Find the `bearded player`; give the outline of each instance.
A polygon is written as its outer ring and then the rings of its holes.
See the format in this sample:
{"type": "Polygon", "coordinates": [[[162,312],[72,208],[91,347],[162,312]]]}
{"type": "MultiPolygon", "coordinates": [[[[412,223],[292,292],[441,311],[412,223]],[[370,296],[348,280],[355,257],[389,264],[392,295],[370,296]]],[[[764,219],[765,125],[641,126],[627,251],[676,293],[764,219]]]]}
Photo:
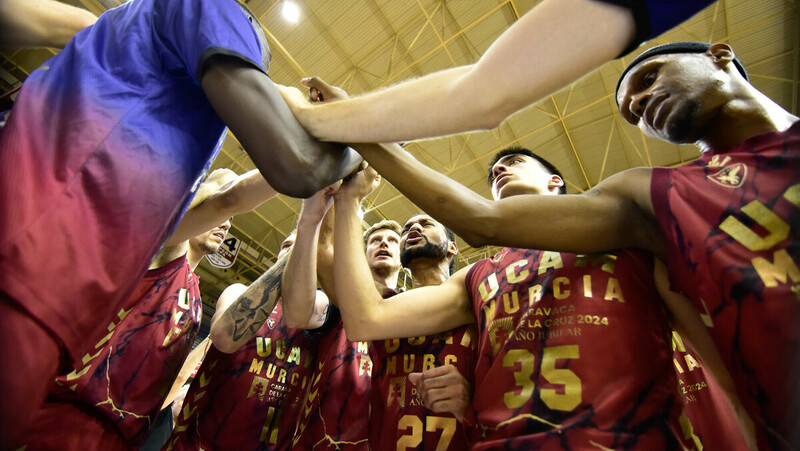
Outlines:
{"type": "MultiPolygon", "coordinates": [[[[555,199],[545,196],[514,197],[492,202],[422,164],[397,146],[365,146],[360,153],[405,196],[449,227],[473,246],[490,244],[586,252],[632,247],[646,250],[668,263],[670,284],[691,299],[733,380],[738,394],[758,430],[759,447],[785,448],[800,447],[800,305],[797,301],[800,262],[797,214],[800,204],[800,140],[798,119],[749,84],[745,69],[727,44],[680,42],[651,48],[632,61],[620,79],[617,96],[622,116],[649,136],[677,143],[695,143],[703,152],[700,159],[677,168],[637,168],[612,176],[584,194],[555,199]]],[[[318,79],[314,89],[321,90],[327,100],[332,97],[330,88],[318,79]]]]}
{"type": "MultiPolygon", "coordinates": [[[[357,260],[353,241],[357,231],[356,200],[339,194],[336,199],[335,270],[337,297],[342,300],[342,312],[348,332],[361,339],[416,336],[449,330],[465,324],[476,324],[479,339],[475,378],[475,394],[472,401],[477,427],[472,437],[475,449],[506,446],[545,449],[581,449],[597,445],[610,448],[671,449],[678,445],[669,425],[676,421],[678,413],[668,339],[668,325],[653,282],[653,259],[644,252],[628,250],[607,254],[580,255],[536,250],[506,248],[496,255],[461,270],[439,286],[419,288],[383,301],[366,281],[363,261],[357,260]],[[346,261],[350,267],[340,271],[346,261]]],[[[530,151],[512,148],[497,155],[489,175],[493,195],[500,199],[528,194],[556,198],[563,189],[563,179],[551,165],[534,156],[530,151]]]]}

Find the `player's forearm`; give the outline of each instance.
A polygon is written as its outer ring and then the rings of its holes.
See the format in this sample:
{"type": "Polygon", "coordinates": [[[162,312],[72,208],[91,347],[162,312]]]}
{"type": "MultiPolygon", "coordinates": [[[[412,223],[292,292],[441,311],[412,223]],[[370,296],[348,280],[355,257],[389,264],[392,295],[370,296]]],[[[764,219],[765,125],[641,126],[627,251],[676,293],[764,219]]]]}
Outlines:
{"type": "Polygon", "coordinates": [[[390,142],[438,136],[496,127],[508,116],[570,83],[621,53],[633,39],[635,26],[632,15],[628,9],[593,0],[545,0],[509,28],[474,65],[457,67],[398,84],[386,89],[338,102],[299,108],[298,117],[313,135],[325,140],[348,142],[390,142]]]}
{"type": "Polygon", "coordinates": [[[306,198],[350,173],[359,165],[360,159],[353,150],[338,144],[320,142],[310,136],[296,120],[274,85],[265,75],[241,61],[232,58],[216,57],[210,62],[201,82],[202,88],[217,113],[236,135],[256,166],[273,187],[279,192],[293,197],[306,198]]]}
{"type": "Polygon", "coordinates": [[[334,253],[333,246],[335,215],[334,208],[330,208],[326,214],[321,225],[317,251],[317,280],[323,291],[334,305],[338,305],[335,295],[334,270],[334,253]]]}
{"type": "Polygon", "coordinates": [[[297,239],[289,255],[286,269],[283,275],[282,301],[284,320],[289,327],[296,328],[305,328],[309,322],[314,312],[316,296],[317,252],[320,227],[319,221],[304,220],[302,214],[297,229],[297,239]]]}
{"type": "Polygon", "coordinates": [[[299,119],[313,135],[327,141],[352,142],[388,142],[450,134],[470,130],[490,128],[494,126],[492,122],[486,122],[486,114],[469,114],[481,109],[482,102],[475,96],[458,93],[460,79],[469,72],[472,66],[461,66],[407,81],[382,90],[365,95],[335,102],[310,105],[300,108],[296,113],[299,119]]]}
{"type": "Polygon", "coordinates": [[[72,38],[79,31],[95,22],[98,18],[88,11],[55,1],[47,0],[0,0],[0,46],[7,47],[46,47],[63,48],[72,38]]]}
{"type": "Polygon", "coordinates": [[[492,218],[491,202],[448,177],[426,166],[396,144],[364,144],[356,147],[362,156],[387,180],[412,202],[444,224],[471,245],[477,247],[488,244],[488,234],[489,230],[481,218],[492,218]]]}
{"type": "Polygon", "coordinates": [[[336,216],[334,239],[334,263],[335,291],[348,339],[355,341],[371,339],[372,328],[379,328],[377,310],[383,300],[376,287],[364,253],[361,223],[358,216],[359,200],[353,197],[337,197],[334,205],[336,216]]]}
{"type": "Polygon", "coordinates": [[[285,255],[248,287],[246,291],[226,310],[212,326],[210,332],[212,343],[222,352],[231,353],[236,351],[255,335],[269,317],[281,294],[281,281],[287,261],[285,255]]]}
{"type": "Polygon", "coordinates": [[[271,187],[256,168],[240,176],[230,182],[222,186],[204,201],[187,212],[165,245],[171,245],[194,237],[212,229],[233,216],[251,211],[263,203],[277,195],[277,191],[271,187]]]}

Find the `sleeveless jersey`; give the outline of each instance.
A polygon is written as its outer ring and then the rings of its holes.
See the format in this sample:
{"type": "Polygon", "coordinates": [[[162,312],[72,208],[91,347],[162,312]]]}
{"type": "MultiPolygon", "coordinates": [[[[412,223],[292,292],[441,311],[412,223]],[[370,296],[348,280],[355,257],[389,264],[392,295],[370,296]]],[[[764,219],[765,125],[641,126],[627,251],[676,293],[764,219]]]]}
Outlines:
{"type": "Polygon", "coordinates": [[[370,448],[378,450],[389,449],[408,450],[463,450],[467,448],[467,439],[461,423],[450,413],[434,413],[423,406],[418,396],[416,386],[406,379],[409,373],[426,371],[435,367],[451,364],[455,366],[473,388],[477,334],[472,324],[439,335],[375,341],[370,343],[370,354],[374,364],[370,397],[370,448]]]}
{"type": "Polygon", "coordinates": [[[790,439],[792,432],[800,435],[800,359],[800,121],[783,133],[771,133],[754,137],[725,152],[708,151],[695,161],[674,169],[653,168],[651,191],[656,216],[668,248],[668,264],[671,284],[690,298],[698,309],[719,352],[734,380],[742,402],[760,430],[760,447],[780,447],[790,441],[800,447],[800,436],[790,439]]]}
{"type": "Polygon", "coordinates": [[[723,390],[712,376],[707,372],[696,354],[677,332],[672,331],[673,362],[678,381],[678,397],[682,400],[683,412],[679,420],[679,427],[684,447],[691,450],[733,450],[742,446],[744,439],[733,410],[723,390]]]}
{"type": "MultiPolygon", "coordinates": [[[[98,339],[95,347],[85,354],[81,364],[69,373],[58,376],[48,402],[79,405],[81,411],[92,411],[92,415],[105,417],[132,446],[140,446],[144,441],[174,380],[191,348],[200,327],[202,308],[197,276],[193,273],[184,254],[163,267],[149,271],[117,315],[117,321],[108,324],[107,333],[98,339]]],[[[50,437],[59,437],[61,424],[47,424],[47,429],[33,431],[30,435],[46,441],[50,437]]],[[[82,430],[72,427],[68,432],[79,436],[82,430]]],[[[28,445],[37,448],[35,439],[28,445]]]]}
{"type": "Polygon", "coordinates": [[[0,286],[3,292],[57,337],[78,366],[83,354],[113,319],[146,271],[150,260],[174,228],[191,199],[194,190],[215,157],[224,138],[225,126],[201,90],[199,77],[208,58],[221,53],[239,59],[264,72],[259,39],[245,14],[234,1],[204,0],[136,0],[104,12],[93,25],[79,32],[60,53],[30,74],[21,89],[0,138],[0,223],[16,225],[0,229],[0,286]],[[42,267],[47,269],[47,283],[42,283],[42,267]]]}
{"type": "Polygon", "coordinates": [[[312,379],[312,383],[306,394],[297,424],[297,428],[293,444],[293,449],[312,450],[368,450],[369,395],[373,368],[366,342],[352,342],[347,339],[339,311],[332,304],[330,310],[332,328],[320,338],[317,366],[312,379]]]}
{"type": "Polygon", "coordinates": [[[652,256],[640,251],[626,250],[605,254],[580,255],[536,250],[505,249],[493,258],[479,261],[467,274],[466,285],[472,299],[480,333],[473,405],[482,434],[474,449],[499,447],[522,449],[593,449],[598,448],[658,450],[675,448],[677,444],[669,419],[678,415],[678,406],[675,396],[676,381],[670,357],[669,332],[664,311],[654,287],[652,256]]]}
{"type": "Polygon", "coordinates": [[[304,330],[287,328],[282,316],[282,306],[279,302],[254,338],[236,352],[227,355],[212,346],[191,385],[172,434],[164,449],[189,450],[207,449],[266,450],[290,449],[292,436],[305,391],[309,386],[315,360],[315,338],[304,330]]]}

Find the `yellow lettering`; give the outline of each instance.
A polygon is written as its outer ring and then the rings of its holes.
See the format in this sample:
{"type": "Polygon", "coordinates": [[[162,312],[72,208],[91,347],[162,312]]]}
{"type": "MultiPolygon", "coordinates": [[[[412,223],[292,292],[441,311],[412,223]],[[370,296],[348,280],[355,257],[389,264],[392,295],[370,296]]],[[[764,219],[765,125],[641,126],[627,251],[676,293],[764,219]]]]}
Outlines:
{"type": "Polygon", "coordinates": [[[590,298],[592,297],[591,280],[591,275],[587,274],[583,276],[584,297],[590,298]]]}
{"type": "Polygon", "coordinates": [[[517,274],[517,269],[521,268],[528,264],[527,260],[523,259],[513,263],[506,268],[506,277],[509,284],[517,283],[522,281],[528,276],[529,272],[528,270],[524,270],[517,274]]]}
{"type": "Polygon", "coordinates": [[[277,358],[281,359],[285,359],[286,353],[286,348],[285,350],[286,345],[284,341],[282,340],[276,340],[275,345],[275,354],[277,358]]]}
{"type": "Polygon", "coordinates": [[[569,282],[569,279],[565,277],[556,277],[553,282],[553,296],[557,299],[563,299],[567,298],[570,294],[570,290],[566,289],[563,289],[561,285],[563,284],[568,286],[569,282]]]}
{"type": "Polygon", "coordinates": [[[444,365],[451,365],[449,364],[455,365],[458,361],[457,357],[449,354],[445,356],[444,361],[444,365]]]}
{"type": "Polygon", "coordinates": [[[410,373],[414,371],[415,363],[415,355],[411,354],[411,355],[407,354],[403,356],[404,358],[404,365],[403,369],[405,373],[410,373]]]}
{"type": "Polygon", "coordinates": [[[435,358],[433,354],[424,354],[422,368],[422,372],[427,371],[434,368],[435,366],[435,358]]]}
{"type": "Polygon", "coordinates": [[[604,299],[609,301],[615,299],[622,303],[626,302],[625,301],[618,280],[613,277],[609,279],[604,299]]]}
{"type": "Polygon", "coordinates": [[[483,307],[483,311],[485,316],[486,322],[489,323],[492,321],[495,316],[496,308],[496,304],[494,300],[492,300],[483,307]]]}
{"type": "Polygon", "coordinates": [[[426,339],[426,336],[420,336],[418,337],[412,337],[408,339],[409,344],[412,345],[420,345],[424,343],[426,339]]]}
{"type": "Polygon", "coordinates": [[[608,273],[613,274],[615,269],[615,264],[618,257],[614,254],[607,253],[603,254],[578,254],[576,257],[575,267],[586,267],[587,263],[593,267],[597,267],[600,266],[601,270],[608,273]]]}
{"type": "Polygon", "coordinates": [[[398,339],[388,339],[383,341],[385,342],[384,343],[387,353],[391,353],[397,351],[399,348],[400,340],[398,339]]]}
{"type": "Polygon", "coordinates": [[[389,358],[388,358],[386,362],[387,374],[391,375],[396,374],[397,374],[397,356],[393,356],[389,358]]]}
{"type": "Polygon", "coordinates": [[[488,283],[488,290],[482,281],[479,285],[479,292],[483,301],[485,302],[495,296],[497,292],[499,287],[497,279],[496,274],[492,274],[487,277],[486,283],[488,283]]]}
{"type": "Polygon", "coordinates": [[[368,353],[368,343],[364,341],[360,341],[358,342],[357,343],[357,352],[362,353],[368,353]]]}
{"type": "Polygon", "coordinates": [[[781,283],[785,283],[790,279],[795,283],[800,283],[800,269],[785,249],[782,249],[775,252],[773,256],[773,262],[770,262],[764,258],[758,257],[752,259],[752,264],[765,286],[770,287],[774,287],[781,283]]]}
{"type": "Polygon", "coordinates": [[[681,336],[677,333],[679,332],[673,330],[672,333],[672,347],[673,351],[677,350],[680,352],[685,353],[686,349],[683,341],[681,336]]]}
{"type": "Polygon", "coordinates": [[[529,287],[528,295],[529,299],[529,306],[534,303],[538,302],[542,299],[543,293],[542,288],[540,284],[536,284],[536,285],[529,287]]]}
{"type": "Polygon", "coordinates": [[[724,231],[749,250],[754,251],[766,250],[785,239],[788,235],[790,230],[789,224],[784,221],[759,201],[755,200],[742,207],[741,211],[763,227],[770,233],[766,236],[762,237],[738,220],[732,216],[728,216],[720,225],[719,228],[724,231]]]}
{"type": "Polygon", "coordinates": [[[183,288],[182,287],[179,291],[178,300],[178,306],[186,310],[190,309],[189,308],[189,305],[187,301],[187,289],[183,288]]]}
{"type": "Polygon", "coordinates": [[[294,362],[295,363],[299,365],[300,363],[301,354],[301,350],[300,348],[296,346],[292,346],[290,352],[288,359],[287,357],[287,362],[290,363],[294,362]]]}
{"type": "Polygon", "coordinates": [[[260,373],[263,367],[263,365],[264,361],[253,358],[249,371],[256,374],[260,373]]]}
{"type": "Polygon", "coordinates": [[[271,338],[257,337],[256,338],[257,355],[261,357],[269,357],[271,353],[271,338]]]}
{"type": "Polygon", "coordinates": [[[515,290],[514,292],[512,292],[510,298],[508,293],[503,294],[502,298],[503,300],[504,306],[506,313],[510,314],[515,312],[519,310],[520,305],[519,304],[518,294],[515,290]]]}
{"type": "Polygon", "coordinates": [[[277,380],[277,382],[285,384],[286,382],[287,371],[283,368],[281,368],[280,371],[279,376],[277,380]]]}
{"type": "Polygon", "coordinates": [[[687,367],[687,371],[691,371],[696,368],[700,368],[702,366],[688,353],[684,355],[684,357],[687,367]]]}
{"type": "Polygon", "coordinates": [[[550,268],[558,269],[563,268],[563,264],[561,256],[559,252],[547,251],[543,251],[538,272],[538,274],[542,274],[550,268]]]}

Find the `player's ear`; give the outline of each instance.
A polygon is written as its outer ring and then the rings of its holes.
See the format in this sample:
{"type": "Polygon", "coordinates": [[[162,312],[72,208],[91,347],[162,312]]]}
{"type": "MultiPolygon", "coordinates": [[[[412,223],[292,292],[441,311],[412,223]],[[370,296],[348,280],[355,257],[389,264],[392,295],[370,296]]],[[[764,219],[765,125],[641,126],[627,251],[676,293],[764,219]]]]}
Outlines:
{"type": "Polygon", "coordinates": [[[706,54],[710,56],[714,62],[718,64],[721,67],[723,67],[732,61],[735,57],[734,53],[732,49],[728,44],[724,43],[715,43],[707,50],[706,54]]]}
{"type": "Polygon", "coordinates": [[[560,176],[553,174],[550,178],[548,182],[548,189],[551,191],[555,189],[559,189],[560,187],[564,186],[565,182],[564,181],[560,176]]]}

